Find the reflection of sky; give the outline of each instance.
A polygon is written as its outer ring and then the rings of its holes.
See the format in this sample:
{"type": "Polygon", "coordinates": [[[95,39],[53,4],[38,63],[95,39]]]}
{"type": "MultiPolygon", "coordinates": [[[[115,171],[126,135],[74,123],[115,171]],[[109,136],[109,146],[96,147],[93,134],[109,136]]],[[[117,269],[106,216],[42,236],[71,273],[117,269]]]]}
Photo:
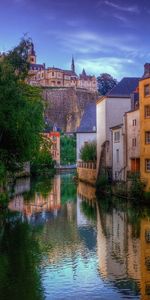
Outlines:
{"type": "MultiPolygon", "coordinates": [[[[63,259],[60,264],[53,265],[49,265],[44,271],[43,280],[43,284],[45,288],[46,300],[55,299],[89,299],[104,299],[102,300],[114,299],[118,300],[123,298],[114,287],[107,282],[102,280],[102,279],[99,275],[97,268],[97,264],[98,264],[96,252],[90,251],[86,257],[86,258],[81,255],[79,250],[74,257],[67,257],[63,259]]],[[[132,299],[139,299],[136,297],[132,297],[132,299]]],[[[83,251],[87,252],[86,247],[83,251]]]]}

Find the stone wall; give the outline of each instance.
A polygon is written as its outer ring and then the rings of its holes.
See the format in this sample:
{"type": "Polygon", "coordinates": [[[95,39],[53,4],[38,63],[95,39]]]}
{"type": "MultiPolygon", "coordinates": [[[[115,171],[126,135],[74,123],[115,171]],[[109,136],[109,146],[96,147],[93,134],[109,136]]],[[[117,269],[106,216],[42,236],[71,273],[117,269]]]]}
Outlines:
{"type": "Polygon", "coordinates": [[[80,180],[91,184],[95,186],[96,182],[96,169],[84,168],[82,168],[78,167],[77,170],[78,175],[79,179],[80,180]]]}
{"type": "Polygon", "coordinates": [[[45,114],[48,120],[51,124],[55,123],[58,127],[67,132],[75,132],[77,128],[80,124],[80,122],[86,106],[89,103],[96,103],[97,97],[98,99],[98,94],[81,89],[69,88],[43,88],[43,97],[46,103],[46,109],[45,114]]]}

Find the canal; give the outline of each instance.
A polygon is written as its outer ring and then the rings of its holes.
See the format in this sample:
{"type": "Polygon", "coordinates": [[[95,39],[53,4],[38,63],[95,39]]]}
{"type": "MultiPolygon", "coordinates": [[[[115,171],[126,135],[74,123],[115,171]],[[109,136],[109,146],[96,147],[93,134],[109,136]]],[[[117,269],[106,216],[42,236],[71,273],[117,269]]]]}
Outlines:
{"type": "Polygon", "coordinates": [[[90,299],[114,300],[125,299],[140,299],[145,300],[150,299],[150,209],[143,207],[134,207],[117,199],[112,199],[100,197],[97,201],[94,188],[81,182],[76,187],[72,174],[64,174],[50,178],[40,179],[31,182],[29,178],[17,180],[14,192],[9,204],[9,211],[0,213],[0,300],[32,300],[75,299],[79,300],[90,299]]]}

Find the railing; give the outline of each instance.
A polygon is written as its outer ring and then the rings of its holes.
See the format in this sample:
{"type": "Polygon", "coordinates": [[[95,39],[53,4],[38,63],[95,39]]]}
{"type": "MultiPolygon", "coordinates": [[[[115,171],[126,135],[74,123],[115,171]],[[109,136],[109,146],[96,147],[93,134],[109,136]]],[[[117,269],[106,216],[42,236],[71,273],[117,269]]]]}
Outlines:
{"type": "Polygon", "coordinates": [[[94,169],[95,171],[96,167],[96,162],[78,162],[77,165],[78,168],[81,168],[94,169]]]}

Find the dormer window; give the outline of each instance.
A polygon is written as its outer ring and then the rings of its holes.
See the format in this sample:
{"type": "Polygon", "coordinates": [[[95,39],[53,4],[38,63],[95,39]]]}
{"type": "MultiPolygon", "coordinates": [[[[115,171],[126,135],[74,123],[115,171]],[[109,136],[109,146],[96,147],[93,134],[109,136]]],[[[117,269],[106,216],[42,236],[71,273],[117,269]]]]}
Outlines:
{"type": "Polygon", "coordinates": [[[150,96],[150,84],[148,84],[144,86],[144,96],[147,97],[145,96],[150,96]]]}

